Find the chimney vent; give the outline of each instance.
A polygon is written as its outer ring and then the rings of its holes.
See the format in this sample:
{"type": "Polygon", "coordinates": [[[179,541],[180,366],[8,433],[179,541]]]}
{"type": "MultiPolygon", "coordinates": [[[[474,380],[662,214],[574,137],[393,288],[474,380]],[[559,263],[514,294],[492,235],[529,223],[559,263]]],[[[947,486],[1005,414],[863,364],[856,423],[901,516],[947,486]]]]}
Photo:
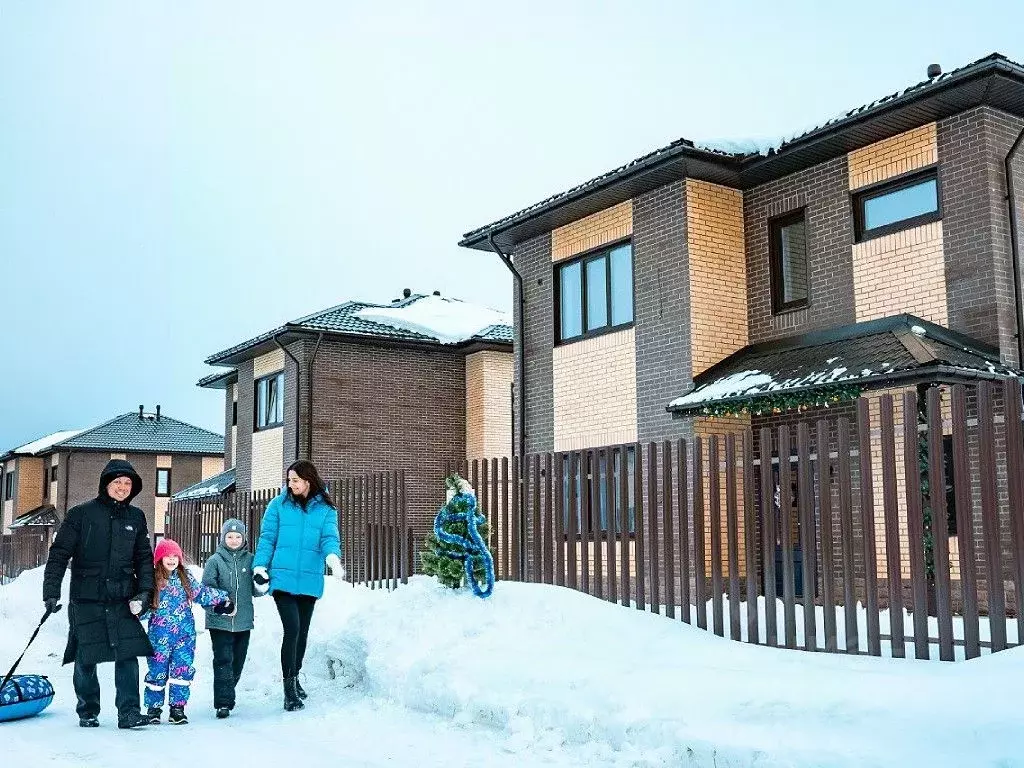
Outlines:
{"type": "Polygon", "coordinates": [[[161,407],[158,403],[156,406],[156,420],[160,422],[161,414],[161,407]]]}
{"type": "Polygon", "coordinates": [[[143,420],[144,414],[144,407],[141,403],[139,406],[139,421],[143,420]]]}
{"type": "Polygon", "coordinates": [[[441,296],[441,292],[437,290],[436,290],[432,292],[434,296],[441,296]]]}
{"type": "Polygon", "coordinates": [[[408,299],[411,295],[411,289],[407,288],[404,288],[402,294],[404,299],[408,299]]]}
{"type": "Polygon", "coordinates": [[[932,79],[939,77],[942,73],[942,67],[938,64],[930,64],[927,69],[927,78],[932,79]]]}

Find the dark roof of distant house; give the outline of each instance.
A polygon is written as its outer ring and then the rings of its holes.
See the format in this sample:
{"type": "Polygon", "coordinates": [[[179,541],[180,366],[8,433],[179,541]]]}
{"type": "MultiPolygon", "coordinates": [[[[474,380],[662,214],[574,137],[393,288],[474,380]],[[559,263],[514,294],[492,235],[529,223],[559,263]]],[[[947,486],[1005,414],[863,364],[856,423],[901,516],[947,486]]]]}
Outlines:
{"type": "Polygon", "coordinates": [[[194,454],[201,455],[222,455],[224,451],[224,440],[223,436],[164,415],[144,414],[141,418],[138,411],[124,414],[51,446],[50,452],[69,449],[78,450],[98,450],[129,453],[194,454]]]}
{"type": "Polygon", "coordinates": [[[181,490],[172,497],[173,501],[196,499],[212,498],[235,491],[236,474],[235,469],[231,468],[221,473],[181,490]]]}
{"type": "Polygon", "coordinates": [[[17,528],[35,526],[57,526],[60,522],[59,517],[53,504],[45,504],[29,511],[19,516],[11,523],[10,528],[17,528]]]}
{"type": "MultiPolygon", "coordinates": [[[[205,362],[212,365],[233,365],[264,350],[276,348],[275,337],[284,344],[311,333],[325,333],[369,340],[434,345],[446,343],[443,339],[414,329],[360,316],[360,312],[378,310],[386,312],[410,307],[425,299],[434,300],[437,295],[413,294],[389,304],[378,304],[369,302],[351,301],[317,312],[286,324],[210,356],[205,362]]],[[[460,348],[482,343],[511,344],[513,331],[511,324],[491,324],[468,338],[453,345],[460,348]]],[[[199,381],[198,386],[216,387],[226,382],[218,378],[219,374],[212,374],[199,381]]],[[[476,305],[452,299],[443,300],[470,308],[476,305]]]]}
{"type": "Polygon", "coordinates": [[[1017,376],[1021,373],[1000,364],[998,350],[969,337],[907,314],[894,316],[747,346],[695,377],[692,390],[668,404],[668,410],[680,415],[697,415],[708,405],[849,385],[872,389],[936,378],[952,381],[1017,376]]]}
{"type": "Polygon", "coordinates": [[[1024,115],[1024,66],[995,53],[972,63],[851,110],[766,150],[765,152],[732,152],[701,146],[685,137],[577,186],[465,234],[459,245],[486,251],[489,238],[506,251],[528,239],[680,179],[688,177],[745,189],[797,171],[878,141],[985,103],[1016,115],[1024,115]]]}

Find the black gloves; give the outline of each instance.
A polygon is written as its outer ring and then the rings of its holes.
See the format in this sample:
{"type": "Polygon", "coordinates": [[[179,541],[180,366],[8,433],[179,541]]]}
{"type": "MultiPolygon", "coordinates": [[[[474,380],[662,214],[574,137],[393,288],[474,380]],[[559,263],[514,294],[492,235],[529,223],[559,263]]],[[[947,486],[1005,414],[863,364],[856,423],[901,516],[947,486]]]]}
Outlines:
{"type": "Polygon", "coordinates": [[[48,613],[54,613],[59,612],[62,606],[59,602],[59,598],[45,598],[44,601],[44,605],[48,613]]]}
{"type": "Polygon", "coordinates": [[[234,612],[235,606],[231,600],[229,599],[213,607],[213,612],[220,615],[229,615],[234,612]]]}
{"type": "Polygon", "coordinates": [[[270,580],[266,573],[262,568],[254,572],[253,579],[254,583],[259,586],[263,586],[269,583],[270,580]]]}

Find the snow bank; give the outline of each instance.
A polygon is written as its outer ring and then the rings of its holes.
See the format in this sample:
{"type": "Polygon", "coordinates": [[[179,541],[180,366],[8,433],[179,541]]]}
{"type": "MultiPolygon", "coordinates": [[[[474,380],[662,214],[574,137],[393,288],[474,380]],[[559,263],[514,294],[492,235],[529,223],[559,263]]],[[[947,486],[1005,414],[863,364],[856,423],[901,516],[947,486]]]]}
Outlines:
{"type": "Polygon", "coordinates": [[[387,307],[367,307],[357,311],[356,315],[362,319],[433,337],[446,344],[453,344],[465,341],[492,325],[512,325],[512,320],[507,313],[455,299],[431,295],[399,306],[387,307]]]}
{"type": "Polygon", "coordinates": [[[1024,676],[1024,648],[960,665],[782,651],[721,640],[699,629],[552,586],[500,583],[489,601],[446,590],[420,576],[393,594],[378,594],[340,626],[336,638],[317,649],[341,664],[346,684],[358,684],[371,694],[456,721],[505,730],[509,738],[544,747],[558,742],[592,750],[602,747],[649,765],[868,766],[1024,765],[1016,745],[1019,723],[1011,677],[1024,676]]]}

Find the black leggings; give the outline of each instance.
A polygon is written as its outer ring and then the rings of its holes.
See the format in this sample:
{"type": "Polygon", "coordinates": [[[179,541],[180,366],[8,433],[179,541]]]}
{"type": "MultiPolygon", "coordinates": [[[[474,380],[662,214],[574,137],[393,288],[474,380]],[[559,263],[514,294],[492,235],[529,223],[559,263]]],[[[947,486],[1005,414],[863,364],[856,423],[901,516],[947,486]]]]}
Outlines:
{"type": "Polygon", "coordinates": [[[308,632],[316,601],[315,597],[275,591],[273,595],[282,623],[284,634],[281,651],[281,663],[283,676],[287,678],[296,677],[301,669],[306,647],[308,632]]]}

